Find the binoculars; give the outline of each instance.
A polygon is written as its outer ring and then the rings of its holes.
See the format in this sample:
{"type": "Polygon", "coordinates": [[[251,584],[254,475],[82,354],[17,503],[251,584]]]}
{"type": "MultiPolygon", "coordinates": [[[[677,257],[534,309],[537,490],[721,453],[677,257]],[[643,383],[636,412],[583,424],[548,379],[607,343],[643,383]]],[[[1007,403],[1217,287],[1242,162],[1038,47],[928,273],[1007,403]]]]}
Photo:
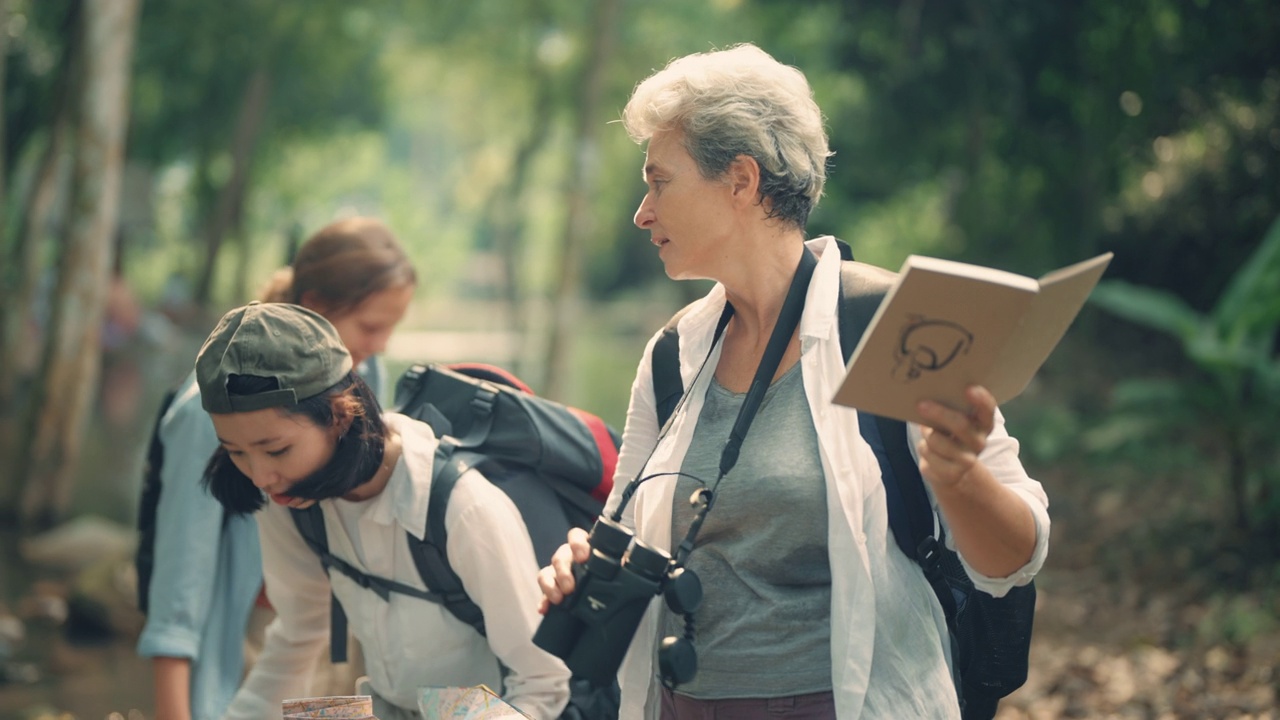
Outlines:
{"type": "MultiPolygon", "coordinates": [[[[701,588],[695,576],[673,563],[670,555],[635,538],[629,530],[615,522],[601,516],[590,531],[591,554],[586,562],[574,566],[576,589],[559,604],[550,606],[533,637],[535,645],[562,659],[575,677],[584,678],[597,685],[612,683],[650,600],[663,593],[674,611],[687,614],[692,613],[701,600],[701,588]]],[[[662,662],[664,682],[689,682],[695,672],[682,655],[675,672],[667,673],[667,661],[662,662]]],[[[688,655],[692,660],[692,641],[669,639],[664,645],[689,642],[688,655]]]]}

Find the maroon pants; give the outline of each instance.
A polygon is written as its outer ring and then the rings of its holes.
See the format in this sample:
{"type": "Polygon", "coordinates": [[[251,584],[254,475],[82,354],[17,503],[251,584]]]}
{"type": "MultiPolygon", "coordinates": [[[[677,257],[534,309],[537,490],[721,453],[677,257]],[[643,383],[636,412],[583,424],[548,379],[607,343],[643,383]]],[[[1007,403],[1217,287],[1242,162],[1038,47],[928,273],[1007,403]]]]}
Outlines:
{"type": "Polygon", "coordinates": [[[784,697],[710,700],[701,700],[678,694],[663,688],[661,720],[770,720],[778,718],[787,718],[793,720],[836,720],[833,692],[825,692],[784,697]]]}

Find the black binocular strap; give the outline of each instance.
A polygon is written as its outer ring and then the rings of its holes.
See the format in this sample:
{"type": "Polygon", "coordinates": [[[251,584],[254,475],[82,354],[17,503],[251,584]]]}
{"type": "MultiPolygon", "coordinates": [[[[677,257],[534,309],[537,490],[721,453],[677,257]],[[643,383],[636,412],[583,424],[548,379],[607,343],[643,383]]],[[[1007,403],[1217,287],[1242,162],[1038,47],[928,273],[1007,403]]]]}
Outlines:
{"type": "Polygon", "coordinates": [[[675,559],[677,565],[682,566],[691,552],[700,528],[711,509],[719,483],[735,465],[745,438],[799,323],[803,310],[809,283],[817,263],[816,257],[805,247],[802,251],[799,263],[758,367],[721,456],[717,479],[706,495],[706,502],[695,516],[683,541],[679,544],[675,559]]]}

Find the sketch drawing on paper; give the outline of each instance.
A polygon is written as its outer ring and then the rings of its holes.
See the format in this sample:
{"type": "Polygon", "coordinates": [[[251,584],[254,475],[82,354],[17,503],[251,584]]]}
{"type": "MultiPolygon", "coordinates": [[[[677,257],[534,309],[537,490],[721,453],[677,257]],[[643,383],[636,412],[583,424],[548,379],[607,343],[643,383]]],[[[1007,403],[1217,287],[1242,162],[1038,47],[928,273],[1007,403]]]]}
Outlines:
{"type": "Polygon", "coordinates": [[[967,353],[973,342],[973,334],[959,324],[946,320],[930,319],[916,315],[903,327],[895,354],[896,365],[893,375],[905,382],[916,380],[923,374],[942,370],[963,353],[967,353]]]}

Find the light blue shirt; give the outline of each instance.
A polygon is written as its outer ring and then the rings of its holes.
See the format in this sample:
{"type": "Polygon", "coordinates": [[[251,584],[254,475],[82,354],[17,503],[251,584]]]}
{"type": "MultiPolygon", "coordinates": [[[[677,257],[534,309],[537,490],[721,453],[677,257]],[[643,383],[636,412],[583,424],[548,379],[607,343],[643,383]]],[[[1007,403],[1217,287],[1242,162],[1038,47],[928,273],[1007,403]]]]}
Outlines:
{"type": "MultiPolygon", "coordinates": [[[[200,483],[208,461],[219,445],[212,422],[203,408],[193,372],[186,378],[161,422],[160,437],[164,451],[159,504],[157,509],[153,575],[149,589],[149,613],[136,650],[143,657],[177,657],[191,660],[191,711],[193,720],[215,720],[224,714],[244,675],[244,638],[249,617],[264,580],[257,524],[253,515],[229,516],[200,483]]],[[[358,370],[381,401],[385,369],[379,357],[364,362],[358,370]]]]}

